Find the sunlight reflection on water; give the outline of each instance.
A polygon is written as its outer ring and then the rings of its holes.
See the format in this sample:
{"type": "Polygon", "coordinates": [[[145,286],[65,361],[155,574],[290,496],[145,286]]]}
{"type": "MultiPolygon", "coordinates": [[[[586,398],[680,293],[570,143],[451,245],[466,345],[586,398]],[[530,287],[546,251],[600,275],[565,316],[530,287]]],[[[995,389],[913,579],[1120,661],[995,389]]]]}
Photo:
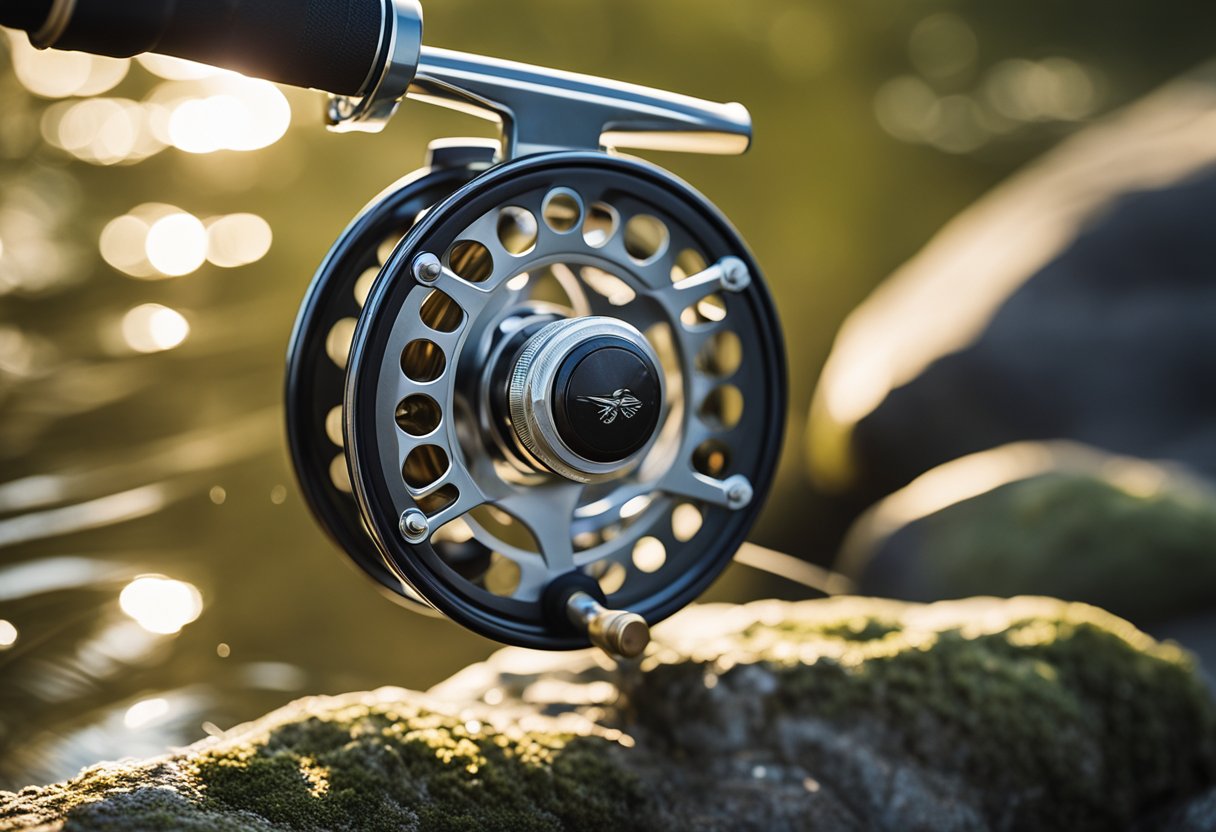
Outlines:
{"type": "Polygon", "coordinates": [[[203,608],[202,596],[194,586],[185,582],[157,576],[141,576],[126,586],[119,595],[119,603],[123,611],[149,632],[160,634],[174,634],[198,618],[203,608]]]}

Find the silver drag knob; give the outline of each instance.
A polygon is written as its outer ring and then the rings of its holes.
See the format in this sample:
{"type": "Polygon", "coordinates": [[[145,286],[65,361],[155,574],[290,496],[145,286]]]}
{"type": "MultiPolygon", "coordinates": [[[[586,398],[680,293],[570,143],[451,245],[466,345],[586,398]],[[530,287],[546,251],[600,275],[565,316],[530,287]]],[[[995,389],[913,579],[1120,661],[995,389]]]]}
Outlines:
{"type": "Polygon", "coordinates": [[[508,393],[508,406],[512,429],[523,451],[542,466],[573,481],[588,482],[607,479],[631,467],[652,444],[665,409],[665,386],[660,361],[648,341],[634,326],[614,318],[596,316],[552,322],[540,330],[525,345],[511,372],[508,393]]]}

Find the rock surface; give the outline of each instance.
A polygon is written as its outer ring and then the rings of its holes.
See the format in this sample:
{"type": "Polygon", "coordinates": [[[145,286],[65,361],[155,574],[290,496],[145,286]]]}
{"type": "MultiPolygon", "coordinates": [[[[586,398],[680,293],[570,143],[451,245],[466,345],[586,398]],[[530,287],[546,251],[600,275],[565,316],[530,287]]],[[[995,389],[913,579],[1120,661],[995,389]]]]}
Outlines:
{"type": "Polygon", "coordinates": [[[812,468],[819,481],[868,504],[949,460],[1016,441],[1067,438],[1117,453],[1179,461],[1216,478],[1216,401],[1211,380],[1216,374],[1216,282],[1216,241],[1209,219],[1216,206],[1216,145],[1206,138],[1216,111],[1216,66],[1171,84],[1124,111],[1078,134],[964,212],[855,310],[844,323],[820,380],[809,429],[812,468]]]}
{"type": "Polygon", "coordinates": [[[438,830],[681,829],[1106,829],[1170,815],[1180,829],[1205,812],[1202,793],[1216,784],[1216,709],[1186,654],[1095,608],[1040,598],[977,599],[928,605],[846,598],[825,601],[694,607],[658,628],[656,645],[641,664],[618,669],[592,652],[558,655],[507,649],[424,695],[397,689],[300,700],[257,721],[156,760],[99,764],[67,783],[0,794],[0,829],[132,830],[434,829],[438,830]]]}
{"type": "Polygon", "coordinates": [[[1177,466],[1169,468],[1068,443],[1020,443],[973,455],[940,466],[876,505],[859,519],[846,539],[837,568],[855,581],[860,593],[918,601],[986,595],[1006,596],[1040,594],[1094,604],[1150,629],[1167,622],[1211,612],[1216,594],[1216,491],[1209,483],[1177,466]]]}

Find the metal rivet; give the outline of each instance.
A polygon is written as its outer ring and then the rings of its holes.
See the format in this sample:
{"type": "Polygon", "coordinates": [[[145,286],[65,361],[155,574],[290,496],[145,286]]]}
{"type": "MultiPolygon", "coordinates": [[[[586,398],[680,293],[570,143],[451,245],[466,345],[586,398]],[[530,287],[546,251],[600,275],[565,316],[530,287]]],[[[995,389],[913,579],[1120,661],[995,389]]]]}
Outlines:
{"type": "Polygon", "coordinates": [[[429,532],[429,522],[426,516],[420,511],[416,509],[409,509],[401,515],[399,527],[402,534],[410,543],[418,543],[424,540],[429,532]]]}
{"type": "Polygon", "coordinates": [[[738,292],[747,288],[751,282],[751,277],[749,269],[743,261],[735,257],[725,257],[719,263],[722,273],[721,283],[724,289],[731,292],[738,292]]]}
{"type": "Polygon", "coordinates": [[[412,265],[412,271],[415,278],[419,281],[425,283],[432,283],[440,277],[443,270],[441,262],[435,254],[428,252],[423,252],[414,259],[412,265]]]}
{"type": "Polygon", "coordinates": [[[727,479],[724,484],[724,490],[729,508],[736,510],[746,507],[752,501],[754,494],[752,486],[747,478],[741,475],[736,475],[727,479]]]}

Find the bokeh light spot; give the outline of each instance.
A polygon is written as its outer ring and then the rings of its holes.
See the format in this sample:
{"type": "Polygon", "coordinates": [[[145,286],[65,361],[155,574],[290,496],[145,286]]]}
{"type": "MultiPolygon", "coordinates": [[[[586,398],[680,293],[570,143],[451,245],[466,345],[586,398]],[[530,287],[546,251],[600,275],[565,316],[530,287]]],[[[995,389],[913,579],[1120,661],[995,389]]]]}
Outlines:
{"type": "Polygon", "coordinates": [[[21,84],[31,93],[46,98],[58,98],[99,95],[111,89],[124,79],[129,69],[130,60],[87,55],[81,52],[35,49],[26,38],[16,32],[9,32],[9,41],[14,73],[21,84]]]}
{"type": "Polygon", "coordinates": [[[265,148],[284,136],[291,122],[291,109],[286,97],[271,83],[235,75],[227,75],[204,82],[213,93],[204,97],[187,96],[173,103],[167,126],[167,138],[172,145],[185,152],[203,154],[221,150],[250,151],[265,148]]]}
{"type": "Polygon", "coordinates": [[[121,327],[123,338],[130,347],[138,352],[151,353],[169,350],[179,346],[188,337],[190,330],[189,324],[181,314],[174,310],[161,305],[152,303],[138,306],[128,311],[122,321],[121,327]]]}
{"type": "Polygon", "coordinates": [[[273,236],[270,225],[261,217],[247,212],[220,217],[210,222],[207,228],[207,246],[206,259],[218,266],[226,268],[235,268],[253,263],[265,256],[271,247],[273,236]]]}
{"type": "Polygon", "coordinates": [[[208,237],[207,230],[198,218],[184,212],[180,212],[157,219],[149,229],[145,245],[147,258],[151,265],[163,274],[171,276],[181,276],[197,270],[206,260],[208,248],[208,237]]]}
{"type": "Polygon", "coordinates": [[[978,53],[978,41],[974,32],[967,22],[957,15],[949,13],[937,13],[925,18],[914,27],[909,38],[909,58],[918,71],[927,77],[938,79],[950,78],[971,68],[975,63],[978,53]]]}
{"type": "Polygon", "coordinates": [[[0,619],[0,650],[5,650],[10,648],[16,643],[18,636],[18,630],[9,620],[0,619]]]}
{"type": "Polygon", "coordinates": [[[157,697],[142,700],[131,705],[126,711],[123,721],[126,728],[134,730],[147,726],[159,721],[169,714],[171,707],[167,699],[157,697]]]}
{"type": "Polygon", "coordinates": [[[202,611],[203,605],[201,595],[195,586],[189,583],[160,576],[147,575],[136,578],[122,590],[119,599],[121,609],[148,632],[159,634],[174,634],[198,618],[202,611]]]}
{"type": "Polygon", "coordinates": [[[126,214],[111,220],[102,231],[99,242],[100,253],[105,261],[116,269],[132,276],[141,277],[149,276],[153,273],[146,257],[145,246],[150,225],[142,219],[131,214],[126,214]]]}

